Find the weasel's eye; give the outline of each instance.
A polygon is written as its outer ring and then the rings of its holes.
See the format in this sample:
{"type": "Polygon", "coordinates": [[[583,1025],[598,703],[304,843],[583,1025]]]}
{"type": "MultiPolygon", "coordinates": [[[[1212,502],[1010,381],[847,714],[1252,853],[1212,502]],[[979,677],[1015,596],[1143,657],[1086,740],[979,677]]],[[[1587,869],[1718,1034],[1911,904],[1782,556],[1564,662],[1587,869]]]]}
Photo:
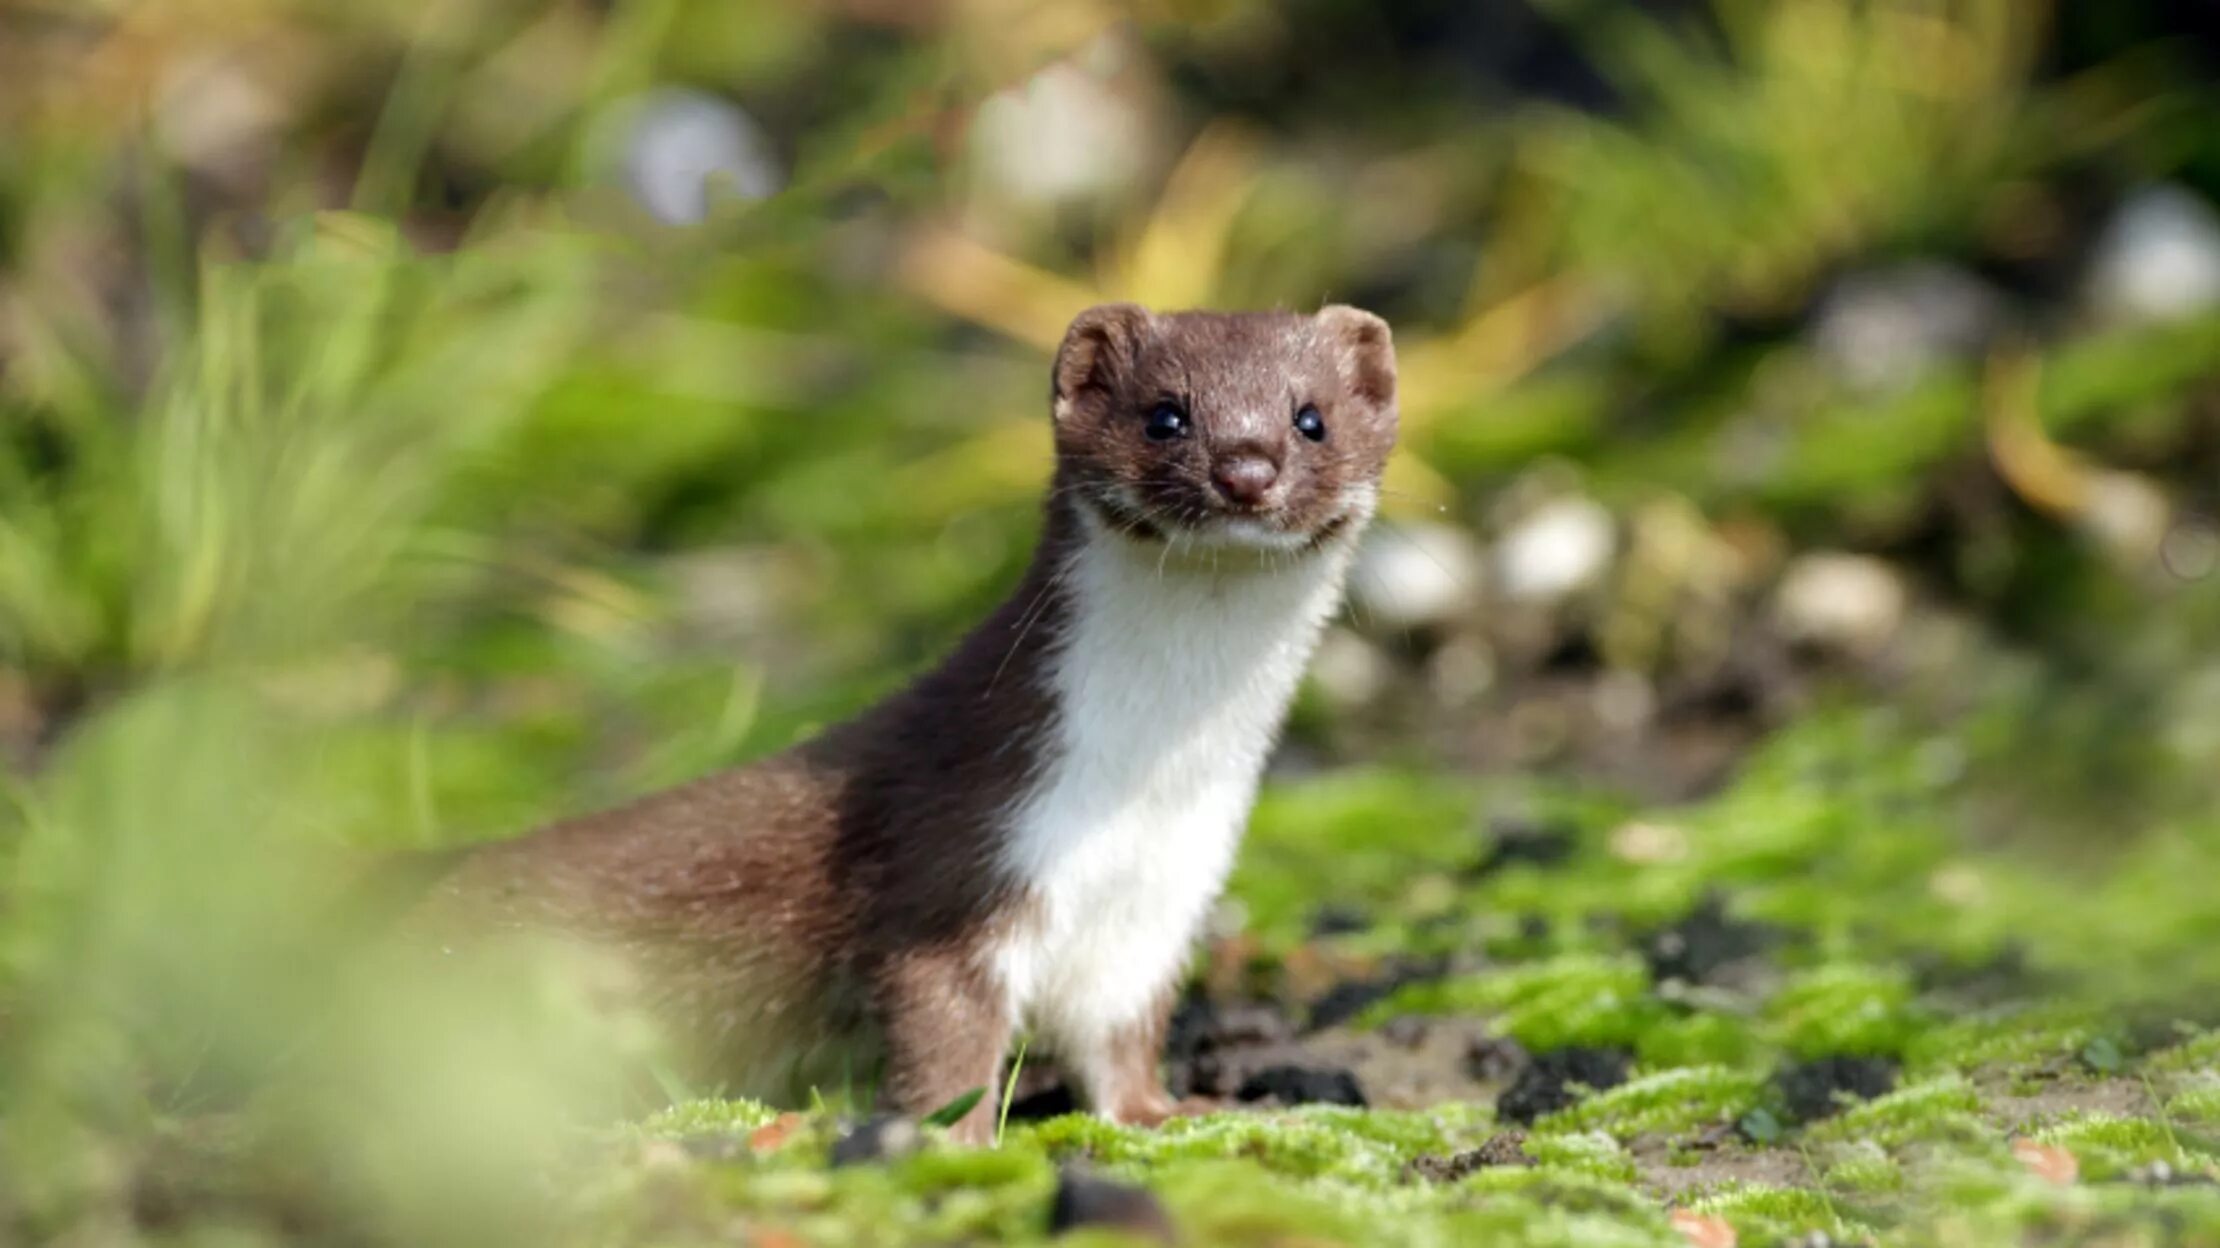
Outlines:
{"type": "Polygon", "coordinates": [[[1158,403],[1151,411],[1145,429],[1145,434],[1152,441],[1164,442],[1187,436],[1189,429],[1189,421],[1185,412],[1175,403],[1167,401],[1158,403]]]}
{"type": "Polygon", "coordinates": [[[1316,442],[1324,442],[1327,431],[1322,416],[1314,405],[1306,404],[1295,413],[1293,424],[1296,430],[1309,440],[1316,442]]]}

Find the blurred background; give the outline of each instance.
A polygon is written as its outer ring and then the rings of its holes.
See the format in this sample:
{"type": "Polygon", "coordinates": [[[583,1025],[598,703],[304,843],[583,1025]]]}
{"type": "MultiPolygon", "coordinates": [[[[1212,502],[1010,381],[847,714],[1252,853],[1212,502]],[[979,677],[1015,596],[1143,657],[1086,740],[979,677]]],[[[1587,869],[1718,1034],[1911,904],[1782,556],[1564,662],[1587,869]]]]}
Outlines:
{"type": "Polygon", "coordinates": [[[106,1238],[214,1206],[265,1229],[343,1209],[400,1234],[452,1234],[456,1192],[494,1219],[540,1202],[505,1170],[556,1123],[577,1054],[432,1045],[329,999],[349,935],[330,919],[361,855],[495,838],[778,748],[888,692],[997,602],[1026,560],[1047,465],[1046,358],[1072,313],[1104,298],[1170,307],[1366,305],[1396,327],[1404,433],[1386,511],[1303,695],[1222,930],[1258,994],[1296,994],[1317,907],[1355,909],[1373,944],[1544,958],[1592,953],[1595,914],[1664,918],[1724,882],[1753,914],[1820,932],[1814,964],[2020,966],[2083,1001],[2189,1007],[2220,985],[2220,770],[2220,11],[2197,0],[1762,0],[1030,3],[1025,0],[530,0],[17,4],[0,11],[0,724],[6,1215],[19,1228],[106,1238]],[[164,1204],[160,1157],[290,1078],[272,1130],[317,1177],[315,1213],[199,1193],[164,1204]],[[1441,934],[1458,863],[1562,828],[1597,854],[1594,872],[1441,934]]]}

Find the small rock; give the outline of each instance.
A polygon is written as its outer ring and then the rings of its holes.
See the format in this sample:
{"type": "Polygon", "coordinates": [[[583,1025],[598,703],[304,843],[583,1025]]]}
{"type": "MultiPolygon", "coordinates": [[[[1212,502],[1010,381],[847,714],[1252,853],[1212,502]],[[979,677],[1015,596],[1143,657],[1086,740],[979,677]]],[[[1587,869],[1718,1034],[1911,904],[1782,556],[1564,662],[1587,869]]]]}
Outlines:
{"type": "Polygon", "coordinates": [[[1590,499],[1575,496],[1556,499],[1541,505],[1510,529],[1496,545],[1496,571],[1504,595],[1515,601],[1546,604],[1560,600],[1597,584],[1608,569],[1617,545],[1616,525],[1609,511],[1590,499]]]}
{"type": "Polygon", "coordinates": [[[1470,634],[1452,637],[1439,646],[1426,662],[1426,680],[1434,696],[1443,707],[1451,709],[1469,707],[1492,689],[1498,679],[1496,651],[1482,638],[1470,634]]]}
{"type": "Polygon", "coordinates": [[[1869,391],[1902,387],[1940,361],[1977,355],[1998,330],[2003,305],[1998,295],[1977,277],[1953,266],[1929,261],[1919,261],[1846,276],[1825,296],[1810,330],[1816,350],[1833,372],[1852,385],[1869,391]]]}
{"type": "Polygon", "coordinates": [[[749,200],[763,199],[778,190],[784,179],[772,156],[770,144],[752,118],[731,102],[709,93],[690,89],[664,88],[616,102],[596,129],[602,132],[597,142],[628,191],[649,213],[668,225],[694,224],[706,219],[718,193],[749,200]]]}
{"type": "Polygon", "coordinates": [[[1309,931],[1314,938],[1323,938],[1364,932],[1372,926],[1371,918],[1363,911],[1350,906],[1327,902],[1312,912],[1309,931]]]}
{"type": "Polygon", "coordinates": [[[1777,939],[1774,930],[1764,925],[1740,921],[1727,915],[1722,898],[1710,893],[1683,919],[1647,935],[1640,949],[1655,982],[1681,981],[1688,983],[1709,983],[1722,969],[1763,952],[1777,939]]]}
{"type": "Polygon", "coordinates": [[[2129,568],[2142,567],[2158,557],[2168,536],[2177,524],[2174,508],[2157,484],[2138,473],[2103,469],[2088,474],[2082,504],[2075,516],[2076,526],[2106,554],[2129,568]]]}
{"type": "Polygon", "coordinates": [[[1606,841],[1609,851],[1621,860],[1640,865],[1654,865],[1678,861],[1688,854],[1687,834],[1674,825],[1637,821],[1615,828],[1606,841]]]}
{"type": "Polygon", "coordinates": [[[1415,1049],[1422,1045],[1431,1029],[1429,1019],[1416,1015],[1400,1015],[1384,1022],[1378,1029],[1380,1036],[1389,1043],[1405,1049],[1415,1049]]]}
{"type": "Polygon", "coordinates": [[[1378,1002],[1385,999],[1395,991],[1397,985],[1387,979],[1342,980],[1311,1004],[1307,1021],[1309,1030],[1323,1029],[1353,1019],[1378,1002]]]}
{"type": "Polygon", "coordinates": [[[1449,970],[1445,959],[1392,958],[1378,974],[1365,978],[1343,979],[1312,1003],[1307,1021],[1307,1030],[1316,1030],[1347,1021],[1406,985],[1440,979],[1449,970]]]}
{"type": "Polygon", "coordinates": [[[2134,324],[2182,319],[2220,306],[2220,214],[2196,194],[2175,185],[2160,185],[2139,192],[2123,203],[2102,231],[2094,252],[2088,280],[2089,299],[2098,315],[2110,321],[2134,324]]]}
{"type": "Polygon", "coordinates": [[[1484,879],[1516,863],[1543,867],[1559,865],[1572,857],[1577,847],[1576,831],[1568,825],[1544,822],[1513,816],[1492,819],[1488,826],[1489,845],[1478,859],[1459,873],[1468,881],[1484,879]]]}
{"type": "Polygon", "coordinates": [[[1791,563],[1775,593],[1773,611],[1777,624],[1790,640],[1815,645],[1857,656],[1871,655],[1895,635],[1906,613],[1908,592],[1892,567],[1873,557],[1835,552],[1820,552],[1801,556],[1791,563]]]}
{"type": "Polygon", "coordinates": [[[1846,1100],[1868,1100],[1885,1094],[1895,1087],[1896,1062],[1882,1057],[1836,1055],[1792,1066],[1777,1074],[1774,1083],[1792,1120],[1801,1123],[1829,1117],[1841,1110],[1846,1100]]]}
{"type": "Polygon", "coordinates": [[[1240,1086],[1236,1094],[1238,1101],[1251,1102],[1272,1099],[1285,1106],[1318,1103],[1365,1107],[1368,1102],[1355,1076],[1345,1068],[1310,1067],[1291,1065],[1270,1066],[1254,1072],[1240,1086]]]}
{"type": "Polygon", "coordinates": [[[1048,1229],[1052,1235],[1061,1235],[1082,1227],[1108,1227],[1171,1244],[1176,1236],[1168,1214],[1152,1194],[1144,1188],[1096,1178],[1075,1169],[1061,1170],[1051,1206],[1048,1229]]]}
{"type": "Polygon", "coordinates": [[[1543,1115],[1572,1106],[1587,1092],[1606,1090],[1625,1081],[1631,1064],[1626,1054],[1616,1050],[1575,1046],[1536,1055],[1496,1102],[1499,1118],[1528,1125],[1543,1115]]]}
{"type": "Polygon", "coordinates": [[[867,1120],[839,1138],[831,1148],[830,1161],[834,1167],[897,1158],[916,1152],[922,1145],[923,1137],[917,1125],[907,1118],[896,1115],[877,1115],[867,1120]]]}
{"type": "Polygon", "coordinates": [[[1144,100],[1119,79],[1131,59],[1121,38],[1105,35],[1074,56],[1049,65],[1023,82],[993,95],[977,108],[970,138],[972,157],[986,184],[1017,200],[1051,205],[1080,200],[1130,185],[1149,156],[1151,127],[1144,100]]]}
{"type": "Polygon", "coordinates": [[[1464,1061],[1466,1071],[1474,1080],[1485,1083],[1501,1083],[1510,1081],[1530,1062],[1531,1057],[1523,1047],[1508,1037],[1491,1036],[1473,1040],[1467,1049],[1464,1061]]]}
{"type": "Polygon", "coordinates": [[[2201,581],[2220,568],[2220,529],[2207,518],[2191,516],[2180,519],[2171,526],[2161,541],[2158,553],[2161,565],[2174,577],[2189,582],[2201,581]]]}
{"type": "Polygon", "coordinates": [[[1344,710],[1372,705],[1386,692],[1393,677],[1392,664],[1376,646],[1346,628],[1331,628],[1321,639],[1310,669],[1310,678],[1315,686],[1334,707],[1344,710]]]}
{"type": "Polygon", "coordinates": [[[1479,605],[1483,580],[1482,557],[1477,543],[1462,529],[1439,523],[1406,523],[1374,526],[1366,536],[1348,580],[1354,616],[1362,625],[1392,630],[1438,626],[1451,622],[1479,605]]]}

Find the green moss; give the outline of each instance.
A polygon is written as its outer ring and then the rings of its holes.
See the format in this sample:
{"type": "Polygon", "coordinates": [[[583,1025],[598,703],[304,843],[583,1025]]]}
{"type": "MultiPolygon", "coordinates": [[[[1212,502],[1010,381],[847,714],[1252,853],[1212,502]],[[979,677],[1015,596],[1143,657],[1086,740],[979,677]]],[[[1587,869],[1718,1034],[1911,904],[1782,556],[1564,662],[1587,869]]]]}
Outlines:
{"type": "Polygon", "coordinates": [[[1017,1144],[1037,1146],[1055,1157],[1084,1158],[1112,1172],[1141,1174],[1196,1161],[1246,1158],[1276,1174],[1301,1178],[1328,1178],[1375,1189],[1399,1182],[1405,1163],[1417,1154],[1454,1152],[1478,1142],[1477,1111],[1450,1110],[1442,1114],[1373,1114],[1332,1107],[1316,1107],[1273,1114],[1231,1113],[1174,1121],[1157,1130],[1124,1129],[1087,1116],[1073,1115],[1011,1130],[1017,1144]]]}
{"type": "Polygon", "coordinates": [[[1812,1058],[1836,1054],[1898,1055],[1908,1049],[1918,1024],[1908,978],[1900,971],[1860,964],[1832,964],[1800,974],[1787,983],[1766,1007],[1766,1021],[1782,1047],[1797,1057],[1812,1058]]]}
{"type": "Polygon", "coordinates": [[[1324,899],[1390,912],[1410,899],[1413,879],[1463,866],[1477,857],[1481,843],[1471,830],[1475,797],[1469,788],[1440,778],[1388,771],[1346,771],[1267,789],[1259,799],[1231,887],[1247,908],[1250,926],[1270,944],[1286,946],[1302,939],[1310,912],[1324,899]]]}
{"type": "Polygon", "coordinates": [[[1636,1176],[1636,1168],[1632,1159],[1610,1135],[1596,1131],[1566,1131],[1531,1136],[1525,1143],[1525,1152],[1542,1165],[1595,1178],[1631,1182],[1636,1176]]]}
{"type": "Polygon", "coordinates": [[[1873,1194],[1897,1192],[1905,1186],[1904,1169],[1873,1141],[1858,1141],[1837,1152],[1826,1161],[1821,1174],[1821,1181],[1829,1189],[1848,1193],[1873,1194]]]}
{"type": "Polygon", "coordinates": [[[2185,1151],[2175,1128],[2161,1121],[2096,1114],[2079,1114],[2035,1132],[2035,1139],[2067,1149],[2080,1161],[2084,1178],[2095,1180],[2114,1178],[2139,1165],[2160,1161],[2178,1170],[2211,1160],[2185,1151]]]}
{"type": "Polygon", "coordinates": [[[1914,1141],[1946,1139],[1986,1131],[1977,1116],[1982,1100],[1970,1082],[1954,1074],[1902,1087],[1882,1096],[1847,1108],[1842,1113],[1807,1128],[1808,1137],[1816,1141],[1868,1141],[1890,1149],[1914,1141]]]}
{"type": "Polygon", "coordinates": [[[2166,1111],[2170,1117],[2180,1121],[2206,1126],[2220,1126],[2220,1081],[2174,1095],[2166,1104],[2166,1111]]]}
{"type": "Polygon", "coordinates": [[[1768,1049],[1759,1028],[1743,1016],[1707,1010],[1700,1010],[1676,1016],[1661,1017],[1638,1036],[1635,1053],[1644,1066],[1667,1067],[1716,1065],[1744,1066],[1760,1062],[1768,1049]]]}
{"type": "Polygon", "coordinates": [[[1923,1027],[1912,1037],[1904,1053],[1907,1071],[1917,1076],[2003,1065],[2022,1065],[2075,1055],[2105,1029],[2107,1022],[2102,1012],[2080,1003],[2064,1003],[2046,1006],[2009,1008],[1923,1027]]]}
{"type": "Polygon", "coordinates": [[[1494,1018],[1496,1029],[1538,1052],[1573,1045],[1632,1047],[1665,1008],[1648,994],[1648,972],[1637,958],[1590,955],[1569,955],[1493,973],[1457,977],[1405,987],[1368,1013],[1367,1018],[1375,1021],[1399,1014],[1477,1014],[1494,1018]]]}
{"type": "Polygon", "coordinates": [[[2154,1072],[2182,1072],[2208,1074],[2220,1072],[2220,1029],[2202,1031],[2189,1036],[2180,1043],[2165,1048],[2151,1055],[2147,1067],[2154,1072]]]}
{"type": "Polygon", "coordinates": [[[743,1134],[769,1122],[777,1116],[777,1110],[752,1100],[701,1099],[679,1103],[656,1113],[640,1123],[637,1130],[648,1135],[669,1138],[709,1134],[743,1134]]]}
{"type": "Polygon", "coordinates": [[[1806,1189],[1744,1184],[1734,1185],[1692,1201],[1690,1208],[1724,1218],[1755,1243],[1770,1243],[1817,1231],[1839,1242],[1871,1239],[1875,1228],[1844,1218],[1833,1199],[1821,1192],[1806,1189]]]}
{"type": "Polygon", "coordinates": [[[1674,1133],[1738,1115],[1756,1103],[1765,1081],[1760,1074],[1715,1066],[1659,1070],[1595,1095],[1567,1109],[1544,1118],[1537,1126],[1544,1131],[1600,1129],[1620,1138],[1649,1133],[1674,1133]]]}
{"type": "MultiPolygon", "coordinates": [[[[1663,1228],[1655,1203],[1636,1193],[1621,1177],[1590,1174],[1591,1164],[1562,1165],[1553,1163],[1529,1167],[1499,1167],[1480,1170],[1466,1180],[1464,1187],[1481,1198],[1522,1200],[1577,1213],[1606,1215],[1631,1222],[1653,1222],[1663,1228]]],[[[1601,1143],[1590,1146],[1597,1151],[1604,1147],[1601,1143]]]]}

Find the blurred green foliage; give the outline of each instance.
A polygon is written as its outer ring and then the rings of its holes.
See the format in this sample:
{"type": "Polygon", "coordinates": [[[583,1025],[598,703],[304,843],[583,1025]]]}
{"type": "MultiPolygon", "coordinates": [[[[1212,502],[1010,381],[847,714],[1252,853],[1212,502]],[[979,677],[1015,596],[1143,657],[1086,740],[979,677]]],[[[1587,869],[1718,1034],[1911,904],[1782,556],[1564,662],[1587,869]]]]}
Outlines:
{"type": "MultiPolygon", "coordinates": [[[[1615,1183],[1632,1163],[1589,1129],[1659,1130],[1668,1106],[1740,1107],[1772,1056],[1868,1049],[1904,1057],[1926,1076],[2087,1042],[2085,1016],[2116,1000],[2183,1001],[2214,982],[2212,774],[2220,739],[2220,578],[2170,573],[2156,544],[2212,520],[2220,308],[2122,316],[2089,293],[2114,209],[2154,182],[2220,194],[2220,33],[2168,6],[1904,0],[1465,6],[1162,0],[1136,6],[846,0],[307,4],[211,0],[150,5],[25,3],[0,21],[0,451],[0,1112],[8,1231],[105,1243],[190,1228],[211,1208],[244,1236],[475,1243],[547,1233],[543,1178],[618,1100],[595,1076],[610,1048],[559,974],[472,994],[380,977],[341,917],[370,851],[490,838],[780,747],[890,688],[998,598],[1025,560],[1049,449],[1040,404],[1046,350],[1084,303],[1373,305],[1397,324],[1407,446],[1391,474],[1388,522],[1503,536],[1503,500],[1568,489],[1609,506],[1631,552],[1598,597],[1550,617],[1547,647],[1669,689],[1730,599],[1750,625],[1783,562],[1816,548],[1877,556],[1970,643],[1906,674],[1832,668],[1854,686],[1747,756],[1717,795],[1677,812],[1579,780],[1474,779],[1422,713],[1306,701],[1296,746],[1342,769],[1270,789],[1235,889],[1261,948],[1287,953],[1323,900],[1376,908],[1367,954],[1488,949],[1505,964],[1406,992],[1397,1007],[1485,1011],[1530,1043],[1624,1043],[1654,1070],[1560,1126],[1541,1170],[1484,1175],[1485,1203],[1395,1193],[1395,1157],[1461,1142],[1473,1124],[1448,1116],[1219,1124],[1158,1140],[1067,1121],[1005,1160],[925,1155],[901,1173],[732,1180],[731,1211],[810,1209],[841,1236],[885,1213],[919,1236],[1023,1233],[1048,1181],[1040,1147],[1165,1171],[1174,1201],[1233,1242],[1297,1228],[1354,1239],[1402,1214],[1439,1239],[1517,1232],[1536,1242],[1657,1242],[1670,1231],[1615,1183]],[[1651,995],[1615,924],[1662,923],[1715,886],[1813,940],[1758,1017],[1683,1010],[1651,995]],[[1822,329],[1848,279],[1919,259],[1971,276],[2001,307],[1977,342],[1888,361],[1880,385],[1844,366],[1822,329]],[[1899,967],[1923,951],[1972,965],[2013,946],[2061,977],[2063,1022],[1944,1026],[1899,967]],[[740,111],[747,134],[683,225],[642,206],[643,118],[677,98],[740,111]],[[1459,880],[1476,819],[1513,800],[1575,828],[1582,869],[1459,880]],[[215,1196],[190,1176],[210,1121],[241,1128],[240,1190],[215,1196]],[[1664,859],[1608,848],[1637,814],[1681,838],[1664,859]]],[[[2039,1210],[1987,1160],[1953,1173],[1974,1211],[1945,1241],[2115,1209],[2039,1210]]],[[[2103,1170],[2192,1155],[2148,1120],[2058,1127],[2103,1170]]],[[[1750,1228],[1867,1225],[1778,1190],[1721,1199],[1750,1228]]],[[[1435,641],[1358,619],[1366,643],[1418,673],[1435,641]]],[[[1868,1108],[1874,1131],[1932,1127],[1916,1087],[1868,1108]]],[[[1506,648],[1492,697],[1515,702],[1550,673],[1506,648]]],[[[615,1200],[609,1238],[655,1238],[654,1202],[615,1200]]]]}

